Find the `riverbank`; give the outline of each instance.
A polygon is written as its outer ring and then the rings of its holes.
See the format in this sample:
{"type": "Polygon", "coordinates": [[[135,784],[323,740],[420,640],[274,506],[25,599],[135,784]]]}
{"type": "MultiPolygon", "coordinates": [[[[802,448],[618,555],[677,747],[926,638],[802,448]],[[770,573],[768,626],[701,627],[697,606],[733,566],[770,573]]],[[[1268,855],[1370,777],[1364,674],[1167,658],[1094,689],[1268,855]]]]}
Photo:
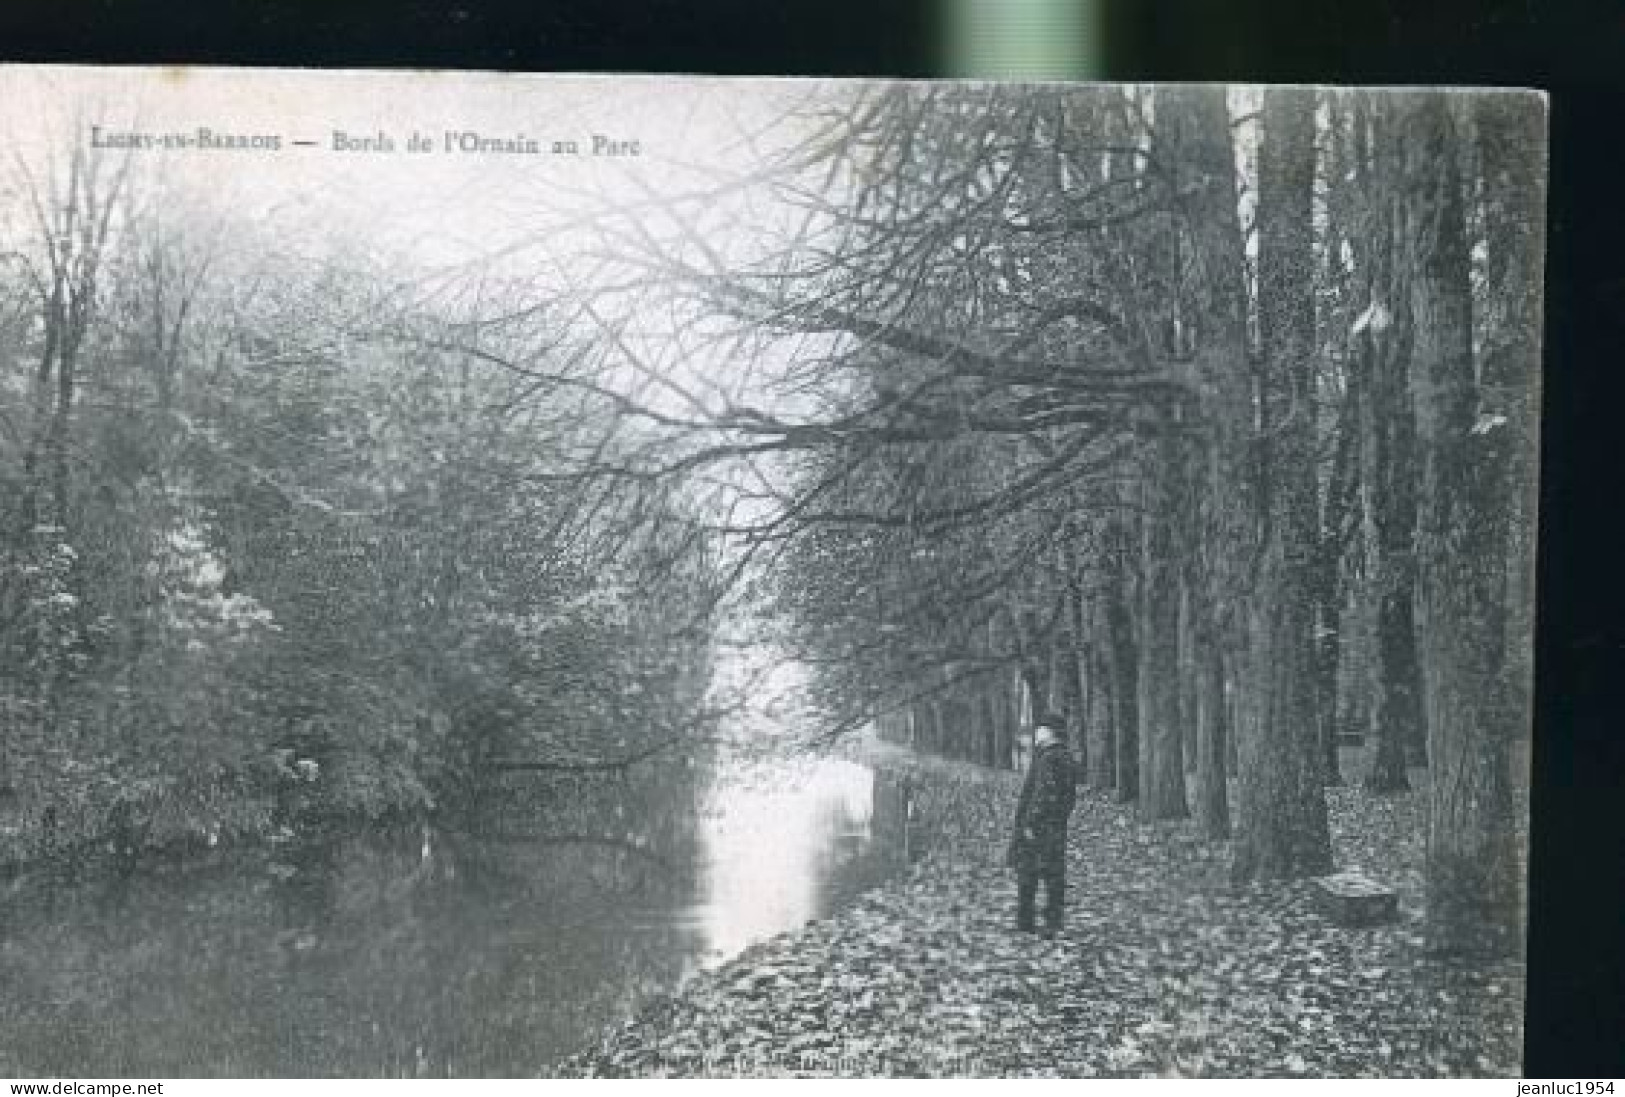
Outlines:
{"type": "Polygon", "coordinates": [[[1378,874],[1400,891],[1401,919],[1392,925],[1358,930],[1337,928],[1315,914],[1303,883],[1232,889],[1225,881],[1230,844],[1201,839],[1192,823],[1139,824],[1128,809],[1093,791],[1082,794],[1070,831],[1067,929],[1054,940],[1013,933],[1013,881],[1000,863],[1017,777],[891,749],[867,757],[893,779],[906,773],[916,791],[916,823],[928,848],[924,858],[838,914],[754,946],[721,968],[698,976],[560,1066],[563,1075],[1007,1076],[1509,1076],[1521,1060],[1522,967],[1512,962],[1470,971],[1432,960],[1422,950],[1420,796],[1375,800],[1354,787],[1328,790],[1337,864],[1378,874]]]}
{"type": "Polygon", "coordinates": [[[21,1076],[514,1077],[544,1073],[656,990],[679,986],[688,972],[725,961],[736,949],[839,907],[883,872],[860,845],[871,792],[866,769],[810,757],[694,771],[681,766],[648,766],[629,780],[549,782],[545,795],[530,776],[474,830],[434,825],[368,826],[265,846],[225,843],[173,860],[147,856],[114,872],[77,857],[47,875],[0,882],[0,1075],[21,1076]]]}

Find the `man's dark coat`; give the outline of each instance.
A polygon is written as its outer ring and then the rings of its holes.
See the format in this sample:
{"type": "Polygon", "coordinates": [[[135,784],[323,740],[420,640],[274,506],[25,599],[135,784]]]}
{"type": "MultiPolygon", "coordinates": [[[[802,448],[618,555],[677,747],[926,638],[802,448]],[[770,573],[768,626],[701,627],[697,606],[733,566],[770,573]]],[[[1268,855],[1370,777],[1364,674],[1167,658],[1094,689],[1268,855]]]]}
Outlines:
{"type": "Polygon", "coordinates": [[[1018,871],[1036,872],[1041,864],[1052,859],[1059,860],[1064,854],[1067,823],[1075,803],[1076,793],[1075,765],[1066,746],[1058,741],[1039,748],[1026,774],[1015,814],[1014,829],[1008,859],[1018,871]],[[1025,834],[1029,830],[1033,833],[1030,841],[1025,834]]]}

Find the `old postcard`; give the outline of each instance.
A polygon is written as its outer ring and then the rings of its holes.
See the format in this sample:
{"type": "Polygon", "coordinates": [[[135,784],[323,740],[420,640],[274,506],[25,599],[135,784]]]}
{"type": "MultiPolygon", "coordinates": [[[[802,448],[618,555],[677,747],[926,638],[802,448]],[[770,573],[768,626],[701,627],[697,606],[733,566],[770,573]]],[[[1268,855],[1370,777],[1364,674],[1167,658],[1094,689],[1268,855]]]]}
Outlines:
{"type": "Polygon", "coordinates": [[[1505,1076],[1520,1071],[1546,102],[1535,92],[1229,86],[921,83],[182,69],[8,68],[0,86],[0,1075],[27,1078],[650,1076],[1505,1076]]]}

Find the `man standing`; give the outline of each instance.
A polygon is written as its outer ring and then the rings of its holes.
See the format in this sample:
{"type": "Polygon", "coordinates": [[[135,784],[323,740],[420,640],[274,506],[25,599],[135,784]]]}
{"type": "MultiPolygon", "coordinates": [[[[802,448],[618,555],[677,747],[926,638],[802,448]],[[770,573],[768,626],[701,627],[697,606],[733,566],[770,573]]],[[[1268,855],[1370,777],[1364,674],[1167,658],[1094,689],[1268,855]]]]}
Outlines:
{"type": "Polygon", "coordinates": [[[1042,879],[1045,889],[1045,934],[1052,937],[1061,928],[1065,880],[1065,849],[1068,820],[1076,800],[1074,763],[1062,739],[1063,724],[1056,717],[1048,716],[1038,720],[1034,735],[1034,754],[1026,773],[1016,810],[1009,859],[1017,874],[1017,930],[1030,932],[1034,930],[1034,907],[1038,883],[1042,879]]]}

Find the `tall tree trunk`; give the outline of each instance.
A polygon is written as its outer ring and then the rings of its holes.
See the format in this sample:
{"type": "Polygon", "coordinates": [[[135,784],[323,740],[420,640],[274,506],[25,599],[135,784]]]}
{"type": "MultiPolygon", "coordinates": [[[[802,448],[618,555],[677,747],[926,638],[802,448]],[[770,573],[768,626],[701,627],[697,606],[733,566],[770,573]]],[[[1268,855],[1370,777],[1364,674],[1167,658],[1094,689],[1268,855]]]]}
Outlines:
{"type": "Polygon", "coordinates": [[[1071,703],[1071,668],[1068,648],[1057,632],[1048,647],[1048,671],[1047,675],[1048,689],[1043,708],[1052,715],[1059,717],[1069,711],[1071,703]]]}
{"type": "Polygon", "coordinates": [[[1377,793],[1391,793],[1409,790],[1406,767],[1425,761],[1425,752],[1417,749],[1425,726],[1421,703],[1420,672],[1414,617],[1414,570],[1412,562],[1388,555],[1381,579],[1376,627],[1377,661],[1374,715],[1376,747],[1367,787],[1377,793]]]}
{"type": "MultiPolygon", "coordinates": [[[[1236,727],[1230,716],[1251,692],[1251,682],[1238,679],[1235,693],[1223,689],[1223,651],[1243,652],[1247,645],[1243,608],[1248,604],[1246,567],[1257,525],[1257,485],[1250,445],[1255,423],[1253,383],[1248,364],[1247,282],[1230,122],[1223,89],[1188,87],[1158,91],[1158,136],[1183,175],[1173,181],[1197,272],[1191,311],[1195,329],[1191,370],[1200,395],[1199,410],[1205,444],[1190,446],[1191,477],[1203,480],[1201,491],[1191,484],[1192,523],[1186,574],[1193,595],[1191,613],[1197,661],[1202,664],[1204,704],[1214,705],[1217,721],[1209,731],[1236,727]]],[[[1222,795],[1227,751],[1236,743],[1233,736],[1217,735],[1198,751],[1199,783],[1206,783],[1204,825],[1214,834],[1228,829],[1227,806],[1222,795]]]]}
{"type": "Polygon", "coordinates": [[[980,764],[990,767],[998,766],[998,720],[992,691],[986,683],[979,683],[975,693],[979,738],[977,759],[980,764]]]}
{"type": "Polygon", "coordinates": [[[1222,653],[1216,643],[1200,649],[1195,670],[1198,678],[1199,714],[1197,729],[1198,767],[1196,785],[1197,796],[1196,813],[1203,834],[1211,838],[1229,838],[1231,831],[1227,777],[1228,708],[1224,695],[1222,653]]]}
{"type": "MultiPolygon", "coordinates": [[[[1196,815],[1204,835],[1222,840],[1232,834],[1228,784],[1234,742],[1230,730],[1230,702],[1226,689],[1224,639],[1215,601],[1222,570],[1214,556],[1215,546],[1202,536],[1199,507],[1201,500],[1192,499],[1186,559],[1187,604],[1191,662],[1187,670],[1194,682],[1187,719],[1194,722],[1196,779],[1196,815]]],[[[1216,483],[1218,455],[1214,446],[1206,446],[1206,484],[1216,483]]],[[[1193,487],[1203,481],[1193,475],[1193,487]]]]}
{"type": "MultiPolygon", "coordinates": [[[[1350,576],[1349,591],[1344,597],[1341,616],[1343,638],[1337,684],[1337,726],[1339,735],[1358,740],[1368,753],[1372,742],[1370,701],[1373,690],[1372,684],[1374,599],[1369,593],[1370,585],[1364,572],[1369,567],[1364,558],[1369,553],[1362,549],[1360,572],[1350,576]]],[[[1363,546],[1370,544],[1362,521],[1362,530],[1356,543],[1363,546]]]]}
{"type": "Polygon", "coordinates": [[[1415,327],[1402,254],[1405,228],[1401,212],[1403,172],[1400,129],[1394,122],[1392,104],[1369,104],[1363,99],[1356,102],[1356,161],[1366,180],[1365,190],[1375,228],[1368,253],[1355,252],[1367,270],[1367,304],[1359,337],[1358,360],[1368,368],[1367,400],[1362,406],[1366,465],[1364,498],[1370,535],[1369,582],[1377,600],[1374,640],[1372,723],[1376,743],[1366,785],[1374,792],[1391,793],[1409,789],[1406,767],[1424,762],[1425,717],[1421,702],[1419,662],[1414,621],[1416,493],[1415,420],[1409,378],[1415,327]]]}
{"type": "Polygon", "coordinates": [[[1075,655],[1075,672],[1078,688],[1078,707],[1074,724],[1074,750],[1080,776],[1088,772],[1092,753],[1090,740],[1094,697],[1097,687],[1089,668],[1087,649],[1080,645],[1075,655]]]}
{"type": "Polygon", "coordinates": [[[1012,767],[1023,771],[1031,755],[1031,738],[1025,733],[1029,730],[1028,723],[1032,719],[1030,688],[1026,677],[1018,667],[1011,677],[1008,699],[1009,728],[1011,737],[1012,767]]]}
{"type": "MultiPolygon", "coordinates": [[[[1474,99],[1476,133],[1484,188],[1482,216],[1486,228],[1487,290],[1500,315],[1500,323],[1486,334],[1482,381],[1486,413],[1505,417],[1508,436],[1506,556],[1508,562],[1505,619],[1505,702],[1510,719],[1518,723],[1521,745],[1526,747],[1533,697],[1534,575],[1537,496],[1538,396],[1544,201],[1536,151],[1545,145],[1541,105],[1531,98],[1517,95],[1488,95],[1474,99]]],[[[1515,775],[1519,783],[1527,783],[1527,772],[1515,775]]]]}
{"type": "MultiPolygon", "coordinates": [[[[1194,775],[1198,767],[1197,726],[1199,718],[1199,676],[1196,666],[1196,651],[1194,639],[1194,599],[1201,596],[1194,592],[1188,581],[1181,581],[1178,614],[1178,666],[1181,755],[1185,774],[1194,775]]],[[[1195,555],[1195,550],[1187,544],[1183,554],[1188,558],[1195,555]]],[[[1194,509],[1188,503],[1186,509],[1194,509]]]]}
{"type": "Polygon", "coordinates": [[[938,727],[936,720],[935,706],[929,702],[914,705],[915,731],[915,748],[927,754],[935,754],[939,750],[938,727]]]}
{"type": "Polygon", "coordinates": [[[1345,404],[1338,417],[1333,465],[1321,511],[1314,566],[1315,643],[1314,668],[1317,719],[1324,752],[1324,777],[1327,784],[1343,783],[1339,756],[1338,677],[1344,654],[1342,611],[1344,590],[1342,560],[1349,535],[1358,485],[1358,450],[1361,374],[1350,370],[1346,383],[1345,404]]]}
{"type": "Polygon", "coordinates": [[[1142,591],[1140,614],[1143,633],[1139,649],[1140,728],[1139,739],[1140,815],[1147,820],[1182,818],[1188,815],[1180,728],[1179,603],[1180,588],[1174,528],[1180,501],[1180,446],[1171,414],[1163,413],[1148,427],[1152,435],[1140,443],[1148,458],[1142,473],[1146,499],[1141,518],[1141,559],[1142,591]]]}
{"type": "Polygon", "coordinates": [[[1119,570],[1110,585],[1105,610],[1109,639],[1106,646],[1115,704],[1114,722],[1115,738],[1115,773],[1117,800],[1131,803],[1139,796],[1139,767],[1138,660],[1132,618],[1128,607],[1127,578],[1119,570]]]}
{"type": "Polygon", "coordinates": [[[1223,638],[1215,603],[1221,570],[1214,556],[1214,545],[1202,534],[1204,490],[1217,481],[1216,469],[1218,454],[1212,445],[1191,444],[1192,461],[1206,461],[1205,470],[1199,464],[1189,481],[1189,501],[1185,509],[1184,620],[1183,636],[1187,653],[1182,662],[1182,675],[1188,679],[1184,715],[1191,741],[1187,762],[1194,767],[1196,800],[1195,811],[1203,833],[1212,838],[1228,838],[1231,833],[1228,786],[1229,708],[1225,690],[1223,638]]]}
{"type": "Polygon", "coordinates": [[[1090,610],[1095,635],[1099,638],[1088,648],[1096,687],[1092,692],[1093,704],[1090,711],[1090,727],[1093,735],[1089,757],[1089,778],[1091,786],[1102,789],[1115,788],[1117,737],[1115,713],[1114,685],[1110,669],[1111,638],[1102,604],[1097,599],[1090,610]]]}
{"type": "Polygon", "coordinates": [[[1067,592],[1069,667],[1070,693],[1073,698],[1069,723],[1072,747],[1080,776],[1087,773],[1091,751],[1089,742],[1093,697],[1098,687],[1089,668],[1086,610],[1083,593],[1076,580],[1077,568],[1075,562],[1068,561],[1069,585],[1067,592]]]}
{"type": "Polygon", "coordinates": [[[1049,649],[1045,647],[1035,648],[1028,647],[1020,662],[1021,679],[1025,689],[1026,702],[1023,717],[1026,722],[1035,723],[1044,716],[1050,699],[1052,664],[1049,649]]]}
{"type": "MultiPolygon", "coordinates": [[[[1353,366],[1353,338],[1346,323],[1337,323],[1336,339],[1342,351],[1343,398],[1317,400],[1317,420],[1332,419],[1333,457],[1321,505],[1315,571],[1315,669],[1317,708],[1324,754],[1324,777],[1327,784],[1341,784],[1339,687],[1340,671],[1348,649],[1344,636],[1344,608],[1347,591],[1345,559],[1354,540],[1360,475],[1361,414],[1367,371],[1353,366]]],[[[1355,300],[1345,256],[1353,253],[1352,236],[1361,231],[1354,215],[1358,195],[1345,182],[1354,176],[1350,134],[1351,115],[1341,97],[1332,96],[1327,99],[1327,150],[1321,175],[1327,181],[1324,278],[1342,302],[1355,300]]]]}
{"type": "Polygon", "coordinates": [[[1521,942],[1516,844],[1507,752],[1518,731],[1503,702],[1506,511],[1509,431],[1482,427],[1472,341],[1471,287],[1463,200],[1454,129],[1443,94],[1429,93],[1413,106],[1406,143],[1413,206],[1415,357],[1418,373],[1418,428],[1425,461],[1419,520],[1424,684],[1431,768],[1427,842],[1427,937],[1432,950],[1496,954],[1515,950],[1521,942]]]}
{"type": "Polygon", "coordinates": [[[1311,206],[1314,171],[1314,92],[1282,89],[1265,93],[1259,173],[1259,288],[1261,340],[1273,388],[1283,396],[1281,422],[1269,424],[1267,528],[1264,550],[1265,604],[1257,670],[1267,678],[1261,723],[1241,743],[1240,826],[1233,874],[1241,880],[1303,876],[1328,872],[1332,862],[1321,762],[1313,664],[1314,569],[1318,530],[1312,400],[1314,337],[1311,206]]]}

